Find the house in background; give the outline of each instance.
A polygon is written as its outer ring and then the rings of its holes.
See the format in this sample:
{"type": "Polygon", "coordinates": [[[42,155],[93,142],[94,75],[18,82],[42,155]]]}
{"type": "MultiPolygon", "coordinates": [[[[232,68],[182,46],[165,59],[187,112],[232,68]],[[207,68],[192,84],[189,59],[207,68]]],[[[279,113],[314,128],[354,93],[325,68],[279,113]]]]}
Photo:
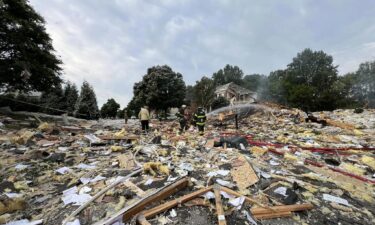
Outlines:
{"type": "Polygon", "coordinates": [[[221,96],[225,98],[231,102],[231,104],[237,104],[250,103],[255,102],[257,97],[257,93],[251,91],[232,82],[227,84],[220,86],[216,88],[215,93],[216,97],[220,97],[221,96]]]}

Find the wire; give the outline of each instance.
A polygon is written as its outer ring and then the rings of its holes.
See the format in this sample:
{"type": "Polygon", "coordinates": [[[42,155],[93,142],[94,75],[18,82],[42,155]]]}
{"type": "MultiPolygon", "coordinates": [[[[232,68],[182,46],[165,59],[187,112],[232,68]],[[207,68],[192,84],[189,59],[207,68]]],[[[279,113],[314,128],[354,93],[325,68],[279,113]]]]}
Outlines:
{"type": "MultiPolygon", "coordinates": [[[[72,113],[73,115],[73,112],[63,110],[49,107],[36,104],[27,102],[20,100],[18,100],[6,97],[2,95],[0,95],[1,99],[2,98],[16,102],[22,103],[24,104],[36,106],[42,108],[54,110],[60,112],[68,113],[72,113]]],[[[89,116],[91,115],[79,113],[75,113],[76,115],[89,116]]]]}

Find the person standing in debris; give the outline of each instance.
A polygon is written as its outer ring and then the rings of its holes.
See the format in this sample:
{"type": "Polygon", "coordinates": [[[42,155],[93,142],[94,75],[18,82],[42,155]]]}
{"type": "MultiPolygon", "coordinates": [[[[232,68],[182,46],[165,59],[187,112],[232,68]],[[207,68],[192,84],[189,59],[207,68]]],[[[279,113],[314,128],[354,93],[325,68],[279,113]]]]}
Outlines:
{"type": "Polygon", "coordinates": [[[188,111],[186,107],[186,105],[182,105],[178,112],[177,111],[176,115],[179,119],[180,127],[180,133],[182,133],[188,129],[188,128],[187,124],[189,115],[188,116],[188,111]]]}
{"type": "Polygon", "coordinates": [[[126,107],[124,110],[124,116],[125,124],[127,124],[129,118],[128,115],[126,107]]]}
{"type": "Polygon", "coordinates": [[[204,128],[206,119],[206,115],[202,107],[198,107],[197,112],[194,114],[193,121],[196,125],[198,128],[200,136],[204,134],[204,128]]]}
{"type": "Polygon", "coordinates": [[[140,118],[142,129],[142,131],[147,132],[149,129],[149,124],[150,114],[148,108],[148,106],[143,106],[145,107],[142,107],[138,115],[139,120],[140,118]]]}

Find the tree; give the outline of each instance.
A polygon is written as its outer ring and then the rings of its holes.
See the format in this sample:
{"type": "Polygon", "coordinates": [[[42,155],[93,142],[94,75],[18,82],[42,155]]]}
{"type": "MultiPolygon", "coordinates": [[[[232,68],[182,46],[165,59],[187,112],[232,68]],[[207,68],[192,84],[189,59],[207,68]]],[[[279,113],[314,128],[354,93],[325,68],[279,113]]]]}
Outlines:
{"type": "Polygon", "coordinates": [[[54,115],[60,115],[64,113],[63,111],[65,110],[66,102],[64,98],[64,96],[63,89],[61,85],[59,85],[53,89],[49,89],[49,90],[42,93],[41,99],[42,105],[46,108],[43,108],[42,112],[43,112],[54,115]]]}
{"type": "Polygon", "coordinates": [[[73,113],[75,108],[75,105],[78,99],[78,91],[76,85],[71,83],[72,82],[67,82],[67,83],[64,88],[64,97],[65,105],[64,110],[68,111],[69,113],[73,113]]]}
{"type": "Polygon", "coordinates": [[[111,118],[116,117],[117,111],[119,110],[120,106],[112,97],[110,100],[109,98],[105,104],[103,104],[103,105],[100,111],[101,111],[101,117],[104,118],[111,118]]]}
{"type": "Polygon", "coordinates": [[[355,83],[356,95],[359,100],[359,101],[363,101],[368,107],[374,108],[375,106],[375,61],[371,61],[373,62],[367,62],[360,64],[359,68],[356,73],[357,77],[355,78],[357,78],[355,83]]]}
{"type": "Polygon", "coordinates": [[[132,105],[128,106],[131,109],[138,107],[143,104],[148,106],[153,109],[166,111],[169,107],[179,107],[184,102],[186,88],[185,83],[181,74],[174,72],[169,66],[165,65],[163,66],[156,66],[149,68],[146,75],[144,75],[142,81],[135,84],[133,89],[134,93],[133,99],[130,103],[134,105],[134,108],[132,105]]]}
{"type": "Polygon", "coordinates": [[[286,95],[285,90],[283,84],[286,72],[283,70],[278,70],[270,73],[270,74],[265,81],[264,87],[266,87],[259,93],[260,99],[262,99],[274,102],[281,104],[287,104],[286,99],[286,95]]]}
{"type": "Polygon", "coordinates": [[[221,69],[212,75],[213,81],[214,79],[215,86],[223,85],[228,83],[233,82],[239,85],[241,85],[242,84],[243,72],[238,66],[232,66],[228,64],[223,68],[225,69],[221,69]]]}
{"type": "Polygon", "coordinates": [[[225,98],[226,97],[220,96],[219,97],[213,100],[212,105],[212,110],[213,110],[223,107],[227,106],[231,103],[225,98]]]}
{"type": "Polygon", "coordinates": [[[93,89],[87,81],[84,81],[81,87],[81,89],[80,94],[75,107],[75,113],[77,117],[88,119],[97,119],[99,116],[99,112],[97,104],[96,96],[93,89]]]}
{"type": "Polygon", "coordinates": [[[194,93],[194,86],[190,85],[187,85],[186,88],[185,100],[184,100],[187,105],[191,105],[194,101],[195,98],[194,93]]]}
{"type": "Polygon", "coordinates": [[[254,74],[250,75],[246,75],[243,79],[243,86],[248,89],[254,92],[256,92],[260,90],[263,86],[267,78],[266,76],[258,74],[254,74]]]}
{"type": "Polygon", "coordinates": [[[196,81],[196,86],[195,84],[194,89],[195,101],[198,106],[201,106],[207,109],[209,109],[212,103],[215,98],[215,85],[213,80],[205,76],[203,77],[202,77],[200,81],[196,81]]]}
{"type": "Polygon", "coordinates": [[[38,14],[33,9],[26,0],[0,0],[0,88],[9,91],[17,90],[24,91],[36,90],[41,91],[56,87],[61,83],[61,66],[62,62],[58,59],[54,53],[54,49],[52,45],[52,40],[46,32],[44,19],[38,14]]]}
{"type": "Polygon", "coordinates": [[[286,72],[282,85],[286,91],[286,97],[289,105],[296,107],[300,107],[305,110],[311,111],[320,110],[331,110],[336,108],[335,94],[331,88],[338,78],[337,73],[337,66],[333,66],[333,58],[322,51],[313,51],[309,49],[306,49],[298,54],[288,66],[286,72]]]}

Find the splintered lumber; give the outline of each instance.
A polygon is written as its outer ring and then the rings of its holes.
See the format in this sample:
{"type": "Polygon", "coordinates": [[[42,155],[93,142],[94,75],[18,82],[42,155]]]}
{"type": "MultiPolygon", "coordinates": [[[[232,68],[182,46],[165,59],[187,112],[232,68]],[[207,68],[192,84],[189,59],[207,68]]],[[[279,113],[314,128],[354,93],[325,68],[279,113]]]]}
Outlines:
{"type": "Polygon", "coordinates": [[[233,179],[236,183],[240,191],[241,190],[245,190],[259,181],[259,179],[256,174],[252,167],[243,155],[241,155],[237,158],[236,163],[238,165],[232,164],[233,167],[231,171],[231,175],[233,179]]]}
{"type": "Polygon", "coordinates": [[[312,209],[315,207],[311,204],[309,203],[305,203],[303,204],[285,205],[280,206],[276,206],[270,207],[270,209],[258,207],[257,208],[253,208],[250,210],[253,215],[264,214],[268,214],[276,211],[277,212],[290,212],[308,210],[312,209]],[[275,211],[272,211],[273,210],[275,211]]]}
{"type": "Polygon", "coordinates": [[[139,138],[138,136],[132,135],[130,136],[117,137],[115,136],[98,136],[100,139],[105,140],[138,140],[139,138]]]}
{"type": "Polygon", "coordinates": [[[348,130],[352,130],[355,129],[355,126],[351,124],[345,123],[343,122],[330,119],[325,119],[328,125],[337,127],[348,130]]]}
{"type": "Polygon", "coordinates": [[[152,203],[160,201],[170,196],[180,190],[184,188],[188,185],[189,180],[188,178],[184,178],[180,180],[165,188],[159,192],[145,199],[138,204],[133,207],[125,212],[123,216],[123,221],[126,222],[138,213],[145,209],[144,208],[152,203]]]}
{"type": "Polygon", "coordinates": [[[109,190],[113,188],[119,184],[125,181],[131,177],[140,173],[144,170],[142,169],[137,169],[125,177],[122,178],[111,184],[105,188],[100,191],[95,195],[88,201],[84,204],[82,205],[78,208],[63,221],[63,225],[67,224],[70,220],[71,220],[77,215],[84,209],[93,201],[101,196],[109,190]]]}
{"type": "Polygon", "coordinates": [[[224,225],[228,224],[226,222],[224,211],[222,204],[221,196],[220,191],[220,187],[216,186],[215,185],[214,190],[215,198],[216,208],[218,219],[218,224],[220,225],[224,225]]]}
{"type": "Polygon", "coordinates": [[[143,214],[141,214],[137,216],[137,220],[138,224],[143,225],[151,225],[151,223],[149,223],[146,219],[143,214]]]}
{"type": "Polygon", "coordinates": [[[198,196],[205,194],[207,192],[212,190],[213,189],[212,186],[210,186],[205,188],[204,188],[191,193],[183,196],[171,201],[165,203],[161,205],[155,207],[148,210],[146,210],[142,213],[145,217],[147,219],[152,217],[158,214],[176,206],[180,204],[182,204],[195,198],[198,196]]]}
{"type": "Polygon", "coordinates": [[[261,214],[253,215],[255,219],[271,219],[275,218],[288,217],[292,216],[292,214],[289,210],[289,212],[276,212],[265,214],[261,214]]]}

